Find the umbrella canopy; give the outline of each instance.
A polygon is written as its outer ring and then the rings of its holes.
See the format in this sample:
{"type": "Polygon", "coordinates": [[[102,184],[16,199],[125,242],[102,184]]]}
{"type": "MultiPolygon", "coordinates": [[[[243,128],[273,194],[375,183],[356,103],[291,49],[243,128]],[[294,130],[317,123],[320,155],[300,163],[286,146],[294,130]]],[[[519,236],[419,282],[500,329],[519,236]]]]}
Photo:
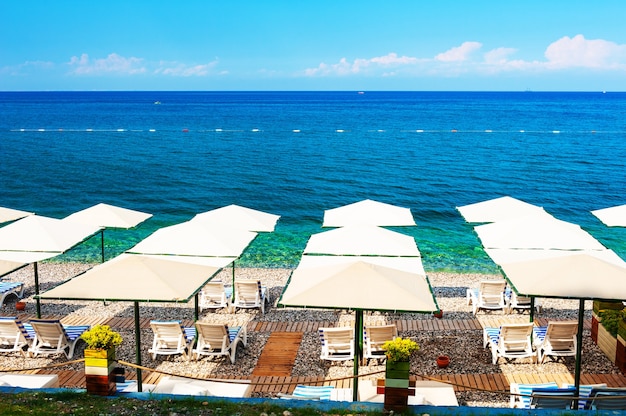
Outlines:
{"type": "Polygon", "coordinates": [[[543,208],[508,196],[501,197],[456,208],[468,223],[483,223],[494,222],[511,219],[519,217],[534,215],[550,215],[543,208]]]}
{"type": "Polygon", "coordinates": [[[33,215],[33,213],[4,207],[0,207],[0,223],[12,221],[23,218],[30,215],[33,215]]]}
{"type": "Polygon", "coordinates": [[[610,227],[617,226],[626,227],[626,204],[618,206],[591,211],[591,213],[599,219],[606,225],[610,227]]]}
{"type": "Polygon", "coordinates": [[[121,228],[128,229],[134,227],[153,216],[150,214],[101,203],[93,206],[74,213],[66,217],[65,220],[86,224],[103,228],[121,228]]]}
{"type": "Polygon", "coordinates": [[[27,263],[0,259],[0,277],[1,277],[12,272],[21,268],[27,265],[27,263]]]}
{"type": "Polygon", "coordinates": [[[221,225],[244,230],[259,232],[270,232],[274,231],[277,222],[280,216],[236,205],[231,205],[198,214],[191,221],[202,221],[212,225],[221,225]]]}
{"type": "Polygon", "coordinates": [[[190,300],[221,268],[230,263],[233,259],[222,259],[221,263],[211,265],[195,264],[176,258],[168,256],[148,256],[124,254],[98,265],[78,276],[40,295],[41,299],[60,299],[118,301],[165,302],[185,302],[190,300]]]}
{"type": "Polygon", "coordinates": [[[351,225],[312,235],[305,248],[304,254],[356,255],[389,256],[421,256],[413,237],[375,226],[362,225],[351,225]]]}
{"type": "Polygon", "coordinates": [[[158,254],[219,257],[239,257],[257,235],[253,232],[208,224],[198,221],[188,221],[179,224],[159,229],[133,247],[127,252],[137,254],[158,254]]]}
{"type": "Polygon", "coordinates": [[[585,253],[621,266],[624,262],[614,251],[608,249],[604,250],[579,250],[575,251],[569,250],[547,250],[525,249],[485,249],[486,254],[498,265],[509,263],[545,259],[563,256],[569,256],[575,253],[585,253]]]}
{"type": "Polygon", "coordinates": [[[379,226],[416,226],[411,210],[409,209],[367,199],[362,201],[332,209],[326,210],[324,214],[323,227],[340,227],[357,224],[365,224],[379,226]]]}
{"type": "Polygon", "coordinates": [[[36,215],[31,215],[10,224],[4,227],[0,228],[0,250],[5,251],[48,252],[63,253],[95,234],[100,230],[97,226],[83,224],[36,215]]]}
{"type": "Polygon", "coordinates": [[[626,298],[626,262],[607,261],[594,253],[587,252],[583,253],[571,252],[567,255],[561,255],[538,259],[504,263],[500,265],[505,275],[517,293],[527,296],[584,299],[621,300],[626,298]]]}
{"type": "Polygon", "coordinates": [[[343,257],[340,262],[333,256],[325,262],[318,257],[313,264],[307,264],[305,260],[295,269],[285,290],[282,295],[279,303],[284,306],[395,311],[430,312],[438,309],[430,286],[424,272],[419,258],[407,259],[400,259],[398,267],[394,267],[394,258],[385,258],[386,262],[362,258],[343,257]],[[408,271],[409,261],[413,264],[414,270],[408,271]]]}
{"type": "Polygon", "coordinates": [[[606,248],[592,236],[577,225],[547,216],[529,216],[516,219],[481,225],[474,228],[481,241],[484,248],[506,248],[529,249],[594,250],[605,250],[606,248]]]}

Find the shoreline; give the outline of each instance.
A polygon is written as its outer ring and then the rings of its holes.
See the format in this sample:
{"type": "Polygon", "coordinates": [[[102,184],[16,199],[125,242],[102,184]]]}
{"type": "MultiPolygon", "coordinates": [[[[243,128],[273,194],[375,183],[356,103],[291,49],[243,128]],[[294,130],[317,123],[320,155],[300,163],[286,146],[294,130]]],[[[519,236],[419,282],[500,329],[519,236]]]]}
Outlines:
{"type": "MultiPolygon", "coordinates": [[[[403,337],[410,337],[418,342],[420,349],[411,362],[411,373],[416,375],[443,376],[447,374],[492,373],[516,374],[537,373],[552,374],[573,373],[573,358],[539,365],[533,364],[527,358],[506,363],[503,359],[496,365],[491,364],[491,353],[482,347],[482,331],[445,329],[424,331],[406,330],[398,334],[403,337]],[[446,369],[437,369],[433,357],[444,352],[451,356],[453,364],[446,369]]],[[[292,269],[282,268],[236,268],[236,277],[260,279],[268,288],[272,304],[262,316],[258,310],[239,309],[234,314],[224,310],[204,310],[199,320],[245,326],[251,322],[274,322],[313,321],[321,326],[342,325],[353,325],[354,313],[343,310],[276,308],[275,304],[292,269]]],[[[235,366],[224,360],[207,358],[197,361],[187,361],[177,355],[167,360],[159,357],[153,362],[147,351],[153,338],[151,329],[142,329],[142,353],[144,366],[179,374],[200,374],[204,376],[223,376],[250,377],[270,332],[248,331],[248,347],[238,349],[235,366]]],[[[477,285],[480,280],[501,277],[496,275],[474,273],[470,274],[436,272],[427,274],[439,306],[444,312],[444,320],[463,320],[474,319],[465,297],[466,289],[477,285]]],[[[60,315],[78,319],[133,317],[133,307],[129,302],[65,301],[42,301],[41,308],[43,315],[60,315]]],[[[291,376],[322,376],[330,378],[352,375],[352,362],[324,362],[319,359],[319,335],[315,332],[304,333],[291,376]]],[[[42,292],[84,271],[94,264],[49,262],[38,265],[42,292]]],[[[186,303],[140,303],[141,318],[193,320],[193,300],[186,303]]],[[[619,369],[610,362],[590,339],[588,330],[584,334],[582,373],[619,373],[619,369]]],[[[578,300],[544,299],[541,317],[549,319],[577,319],[578,300]]],[[[456,394],[460,403],[471,406],[508,407],[508,395],[473,392],[461,392],[456,394]]],[[[429,314],[366,312],[365,323],[378,324],[388,322],[435,319],[429,314]]],[[[16,353],[5,357],[3,368],[22,368],[64,362],[66,357],[41,357],[25,359],[16,353]]],[[[5,276],[5,280],[26,282],[25,299],[28,305],[25,313],[34,314],[33,285],[33,267],[29,266],[5,276]]],[[[118,358],[130,362],[135,360],[134,331],[123,329],[122,334],[125,341],[119,349],[118,358]]],[[[487,323],[497,319],[525,320],[529,315],[516,313],[506,316],[500,311],[478,314],[475,319],[487,323]]],[[[368,364],[360,366],[359,373],[364,374],[384,370],[384,364],[370,360],[368,364]]],[[[8,317],[14,310],[15,297],[8,297],[1,314],[8,317]]],[[[228,282],[232,279],[232,269],[228,268],[215,276],[228,282]]],[[[586,302],[585,318],[590,318],[591,302],[586,302]]],[[[79,342],[75,357],[81,357],[83,345],[79,342]]]]}

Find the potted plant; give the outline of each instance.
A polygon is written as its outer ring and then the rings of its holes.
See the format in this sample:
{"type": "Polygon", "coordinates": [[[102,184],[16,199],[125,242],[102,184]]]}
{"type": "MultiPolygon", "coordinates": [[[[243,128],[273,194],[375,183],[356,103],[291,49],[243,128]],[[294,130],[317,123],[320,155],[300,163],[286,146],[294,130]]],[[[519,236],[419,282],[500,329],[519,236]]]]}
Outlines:
{"type": "Polygon", "coordinates": [[[85,341],[86,345],[85,352],[85,369],[87,392],[99,395],[111,395],[115,393],[116,389],[114,369],[115,365],[115,347],[120,346],[123,340],[121,336],[118,332],[114,331],[107,325],[96,325],[81,335],[81,339],[85,341]]]}
{"type": "Polygon", "coordinates": [[[385,342],[382,347],[387,358],[386,365],[386,373],[384,393],[384,409],[388,411],[401,412],[406,411],[410,392],[409,388],[410,358],[413,353],[419,350],[419,345],[414,341],[408,338],[395,337],[395,339],[385,342]]]}

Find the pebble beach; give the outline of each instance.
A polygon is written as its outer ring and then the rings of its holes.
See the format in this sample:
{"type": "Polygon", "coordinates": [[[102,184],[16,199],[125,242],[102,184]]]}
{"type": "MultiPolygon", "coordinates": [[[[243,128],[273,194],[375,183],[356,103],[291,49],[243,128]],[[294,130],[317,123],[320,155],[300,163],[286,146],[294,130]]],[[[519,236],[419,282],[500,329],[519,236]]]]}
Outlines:
{"type": "MultiPolygon", "coordinates": [[[[556,361],[548,360],[539,366],[527,358],[507,362],[501,360],[495,365],[491,363],[491,352],[482,348],[482,330],[440,330],[436,331],[400,331],[399,336],[409,337],[418,342],[420,349],[411,360],[411,373],[435,378],[439,375],[474,373],[574,373],[574,360],[570,357],[556,361]],[[450,355],[452,363],[448,368],[438,369],[433,358],[442,353],[450,355]]],[[[236,268],[237,278],[259,279],[269,290],[271,305],[263,316],[257,309],[225,310],[203,310],[200,316],[201,321],[226,323],[232,326],[245,325],[252,321],[289,322],[294,321],[316,321],[329,326],[353,325],[355,314],[345,310],[322,310],[279,308],[275,305],[291,273],[291,269],[275,268],[236,268]]],[[[205,358],[189,361],[179,356],[152,360],[148,352],[152,339],[152,331],[142,330],[142,353],[144,366],[175,374],[192,374],[203,377],[228,376],[250,376],[270,332],[248,331],[248,347],[239,346],[235,365],[222,358],[205,358]]],[[[471,308],[466,301],[466,289],[476,287],[481,280],[501,278],[497,275],[444,273],[434,272],[428,274],[438,305],[444,312],[444,319],[473,319],[471,308]]],[[[353,371],[353,362],[330,362],[319,360],[320,342],[317,332],[304,333],[291,376],[322,376],[329,378],[350,376],[353,371]]],[[[61,301],[42,301],[42,316],[53,315],[92,318],[133,317],[132,303],[127,302],[61,301]]],[[[40,291],[43,292],[90,268],[93,264],[44,262],[39,264],[40,291]]],[[[186,303],[140,303],[140,315],[152,319],[193,319],[194,305],[193,301],[186,303]]],[[[621,373],[591,340],[589,330],[583,333],[583,352],[582,373],[621,373]]],[[[542,310],[539,317],[550,319],[577,319],[578,300],[541,299],[542,310]]],[[[457,393],[459,404],[470,406],[505,407],[509,405],[509,395],[477,391],[457,393]]],[[[17,353],[3,355],[2,368],[16,370],[64,362],[65,356],[26,358],[17,353]]],[[[35,314],[33,266],[28,266],[4,277],[3,280],[24,282],[26,286],[24,299],[28,305],[24,313],[35,314]]],[[[379,324],[401,320],[435,319],[429,314],[402,314],[366,312],[365,324],[379,324]]],[[[121,333],[125,341],[117,350],[118,360],[135,362],[134,332],[122,329],[121,333]]],[[[359,368],[359,374],[375,373],[384,370],[384,361],[371,360],[359,368]]],[[[14,316],[16,297],[10,296],[2,309],[2,316],[14,316]]],[[[482,320],[504,315],[502,311],[479,312],[476,318],[482,320]]],[[[230,285],[232,270],[228,269],[215,276],[230,285]]],[[[591,301],[585,304],[585,318],[591,318],[591,301]]],[[[79,343],[74,358],[82,357],[83,343],[79,343]]],[[[512,313],[512,319],[523,319],[520,313],[512,313]]]]}

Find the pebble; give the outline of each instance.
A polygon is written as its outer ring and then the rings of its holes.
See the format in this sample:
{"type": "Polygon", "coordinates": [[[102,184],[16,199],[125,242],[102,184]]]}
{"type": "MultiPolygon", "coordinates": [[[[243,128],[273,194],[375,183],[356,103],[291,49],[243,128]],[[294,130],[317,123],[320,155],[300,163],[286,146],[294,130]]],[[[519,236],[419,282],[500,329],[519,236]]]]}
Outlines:
{"type": "MultiPolygon", "coordinates": [[[[573,358],[535,365],[528,358],[507,363],[502,360],[496,365],[491,364],[490,350],[482,348],[482,330],[444,330],[440,331],[403,331],[400,336],[413,338],[421,347],[411,360],[411,374],[435,376],[439,375],[473,373],[562,373],[575,371],[573,358]],[[450,367],[441,369],[436,366],[435,357],[443,353],[451,357],[450,367]]],[[[251,321],[283,322],[290,321],[316,321],[333,325],[337,323],[352,325],[355,314],[344,310],[320,310],[279,308],[274,307],[291,273],[291,269],[270,269],[236,268],[237,278],[258,278],[269,290],[272,305],[263,316],[257,309],[242,309],[232,312],[225,310],[204,310],[199,320],[234,325],[244,325],[251,321]]],[[[177,374],[190,374],[200,377],[223,376],[250,376],[270,333],[253,331],[248,332],[248,347],[239,346],[235,365],[224,359],[207,357],[197,361],[189,361],[180,356],[152,359],[148,353],[152,340],[152,330],[141,330],[143,366],[177,374]]],[[[472,319],[471,306],[466,303],[466,288],[476,287],[481,280],[499,278],[500,276],[480,274],[462,274],[435,272],[428,275],[440,308],[444,311],[444,319],[472,319]]],[[[304,333],[291,376],[324,376],[328,378],[350,377],[353,371],[353,362],[328,362],[319,359],[320,342],[316,332],[304,333]]],[[[90,317],[134,317],[131,302],[64,301],[42,301],[42,314],[90,317]]],[[[44,292],[90,268],[92,264],[72,263],[40,262],[39,267],[40,292],[44,292]]],[[[154,319],[193,319],[193,301],[186,303],[140,303],[140,316],[154,319]]],[[[584,332],[582,373],[620,373],[619,369],[612,364],[591,340],[589,332],[584,332]]],[[[468,391],[457,393],[459,404],[468,406],[509,407],[509,394],[501,393],[468,391]]],[[[543,299],[541,317],[560,319],[577,319],[578,300],[543,299]]],[[[16,370],[65,362],[65,356],[27,358],[15,353],[3,355],[2,368],[16,370]]],[[[3,280],[26,282],[26,313],[35,314],[33,266],[29,266],[3,277],[3,280]]],[[[410,320],[436,319],[429,314],[399,314],[366,312],[365,324],[380,324],[401,319],[410,320]]],[[[117,350],[118,359],[135,363],[134,330],[120,330],[125,341],[117,350]]],[[[367,364],[360,366],[358,373],[372,379],[380,378],[384,368],[384,362],[370,359],[367,364]]],[[[9,296],[2,310],[2,316],[10,316],[15,309],[15,297],[9,296]]],[[[232,281],[232,269],[226,269],[215,276],[229,286],[232,281]]],[[[500,311],[480,313],[475,317],[481,320],[504,314],[500,311]]],[[[585,318],[590,318],[592,305],[590,301],[585,303],[585,318]]],[[[79,343],[74,358],[82,357],[83,343],[79,343]]],[[[82,362],[70,366],[77,369],[82,368],[82,362]]]]}

